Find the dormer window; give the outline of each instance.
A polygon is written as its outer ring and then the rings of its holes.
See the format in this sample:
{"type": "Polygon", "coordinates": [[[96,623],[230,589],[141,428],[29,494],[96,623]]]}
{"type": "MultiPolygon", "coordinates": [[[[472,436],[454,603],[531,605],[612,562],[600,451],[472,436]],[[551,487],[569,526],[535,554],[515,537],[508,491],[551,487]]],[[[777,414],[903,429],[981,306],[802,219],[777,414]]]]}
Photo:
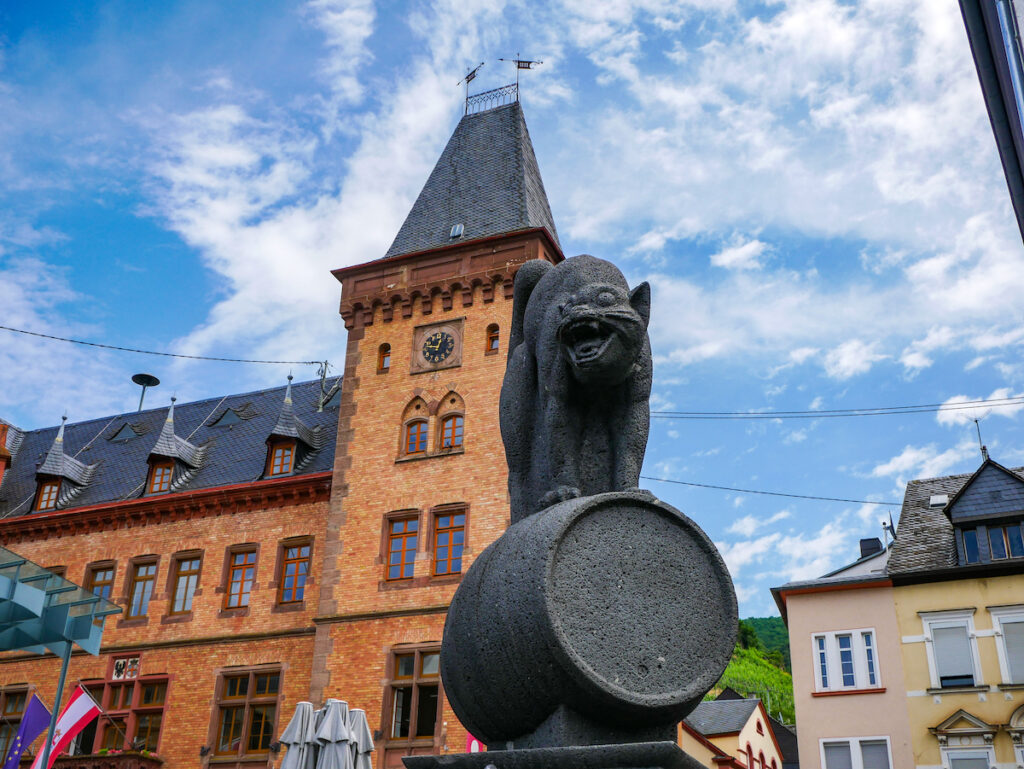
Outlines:
{"type": "Polygon", "coordinates": [[[152,462],[148,487],[148,493],[152,494],[165,493],[170,490],[173,470],[173,461],[166,460],[152,462]]]}
{"type": "Polygon", "coordinates": [[[294,464],[295,446],[295,442],[278,442],[271,444],[268,462],[268,476],[275,476],[286,475],[290,473],[294,464]]]}
{"type": "Polygon", "coordinates": [[[37,494],[36,510],[53,510],[56,505],[61,483],[60,479],[53,479],[40,482],[37,494]]]}
{"type": "Polygon", "coordinates": [[[1008,525],[988,527],[988,532],[992,558],[997,561],[1008,558],[1019,558],[1024,557],[1024,540],[1019,522],[1008,525]]]}

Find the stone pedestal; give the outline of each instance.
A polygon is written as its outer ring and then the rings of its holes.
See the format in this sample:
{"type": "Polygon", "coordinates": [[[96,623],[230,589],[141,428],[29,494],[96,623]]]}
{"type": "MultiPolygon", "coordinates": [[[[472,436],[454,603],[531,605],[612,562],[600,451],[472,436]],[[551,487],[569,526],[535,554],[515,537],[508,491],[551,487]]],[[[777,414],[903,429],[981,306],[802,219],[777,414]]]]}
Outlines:
{"type": "Polygon", "coordinates": [[[402,759],[408,769],[512,769],[705,769],[701,763],[684,752],[674,742],[663,741],[589,746],[557,747],[496,751],[438,756],[415,756],[402,759]]]}

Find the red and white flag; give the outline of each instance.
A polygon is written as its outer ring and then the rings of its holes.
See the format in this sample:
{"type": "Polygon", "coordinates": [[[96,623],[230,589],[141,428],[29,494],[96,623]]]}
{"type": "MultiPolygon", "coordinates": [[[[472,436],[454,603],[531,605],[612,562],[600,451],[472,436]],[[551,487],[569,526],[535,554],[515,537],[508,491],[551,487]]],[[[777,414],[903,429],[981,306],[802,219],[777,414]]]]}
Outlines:
{"type": "MultiPolygon", "coordinates": [[[[57,757],[66,750],[76,735],[101,712],[100,708],[83,687],[79,685],[60,714],[56,724],[47,769],[51,769],[57,757]]],[[[32,765],[31,769],[41,769],[44,747],[40,748],[32,765]]]]}

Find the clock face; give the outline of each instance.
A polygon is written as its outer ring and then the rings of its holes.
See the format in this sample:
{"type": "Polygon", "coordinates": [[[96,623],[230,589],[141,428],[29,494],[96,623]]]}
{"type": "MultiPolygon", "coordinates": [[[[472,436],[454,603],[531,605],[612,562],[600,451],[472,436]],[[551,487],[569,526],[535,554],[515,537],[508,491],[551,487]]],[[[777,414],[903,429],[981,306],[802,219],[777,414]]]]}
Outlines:
{"type": "Polygon", "coordinates": [[[422,347],[422,354],[425,360],[430,363],[435,364],[443,362],[453,352],[455,345],[454,337],[449,333],[445,331],[436,331],[425,338],[422,347]]]}

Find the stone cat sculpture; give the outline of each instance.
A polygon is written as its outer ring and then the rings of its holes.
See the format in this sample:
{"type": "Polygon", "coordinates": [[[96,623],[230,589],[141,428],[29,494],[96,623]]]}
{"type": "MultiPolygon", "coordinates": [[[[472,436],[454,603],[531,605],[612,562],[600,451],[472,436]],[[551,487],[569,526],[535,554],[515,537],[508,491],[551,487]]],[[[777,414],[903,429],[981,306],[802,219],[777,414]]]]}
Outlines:
{"type": "Polygon", "coordinates": [[[523,264],[516,277],[508,362],[500,397],[500,426],[508,463],[512,524],[567,498],[637,488],[649,430],[649,398],[652,381],[652,361],[647,329],[650,311],[650,289],[646,281],[630,291],[624,276],[612,263],[584,254],[553,265],[540,259],[523,264]]]}

